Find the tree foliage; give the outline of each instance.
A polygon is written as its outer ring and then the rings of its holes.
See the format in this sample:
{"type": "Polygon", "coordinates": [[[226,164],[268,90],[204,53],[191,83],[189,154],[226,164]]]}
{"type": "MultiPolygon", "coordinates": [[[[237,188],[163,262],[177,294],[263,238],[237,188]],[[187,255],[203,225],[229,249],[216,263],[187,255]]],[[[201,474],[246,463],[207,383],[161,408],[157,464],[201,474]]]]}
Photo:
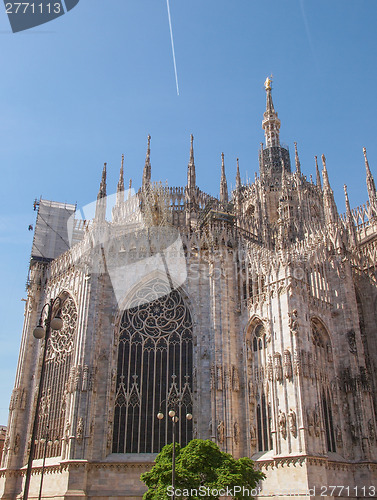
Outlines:
{"type": "MultiPolygon", "coordinates": [[[[265,475],[261,472],[254,470],[252,460],[246,457],[236,460],[229,454],[221,451],[216,444],[209,440],[193,439],[183,449],[176,443],[176,461],[175,490],[180,492],[197,490],[198,494],[181,495],[181,498],[217,500],[216,491],[223,489],[233,490],[235,486],[243,487],[250,492],[257,487],[258,482],[264,479],[265,475]]],[[[166,500],[171,497],[172,469],[172,456],[173,446],[170,444],[165,446],[156,458],[155,464],[151,470],[141,475],[141,480],[147,485],[148,491],[143,495],[143,500],[166,500]]],[[[234,493],[233,499],[253,498],[244,494],[243,491],[234,493]]]]}

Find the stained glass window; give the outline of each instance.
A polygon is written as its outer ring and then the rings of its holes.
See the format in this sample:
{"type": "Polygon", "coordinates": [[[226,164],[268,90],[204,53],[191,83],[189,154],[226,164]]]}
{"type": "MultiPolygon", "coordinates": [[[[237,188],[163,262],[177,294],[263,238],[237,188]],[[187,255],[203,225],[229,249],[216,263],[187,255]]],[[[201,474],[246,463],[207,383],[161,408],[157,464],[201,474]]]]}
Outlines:
{"type": "Polygon", "coordinates": [[[138,291],[131,307],[124,311],[120,328],[113,435],[113,453],[158,453],[165,444],[172,442],[172,423],[167,414],[173,403],[178,401],[177,410],[179,420],[176,431],[176,439],[183,447],[192,437],[192,422],[185,418],[186,413],[192,413],[192,382],[193,356],[191,315],[179,291],[170,289],[168,284],[159,280],[154,280],[138,291]],[[162,420],[157,420],[157,414],[160,410],[166,417],[162,420]]]}

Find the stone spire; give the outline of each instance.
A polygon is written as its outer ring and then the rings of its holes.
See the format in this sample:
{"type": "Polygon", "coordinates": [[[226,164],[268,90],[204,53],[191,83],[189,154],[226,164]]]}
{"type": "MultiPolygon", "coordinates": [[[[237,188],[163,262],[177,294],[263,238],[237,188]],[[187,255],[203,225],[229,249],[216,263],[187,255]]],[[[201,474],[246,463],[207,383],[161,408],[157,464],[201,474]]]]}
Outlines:
{"type": "Polygon", "coordinates": [[[106,183],[107,167],[107,163],[104,163],[100,185],[99,191],[97,197],[96,207],[95,214],[95,221],[104,221],[106,217],[106,183]]]}
{"type": "Polygon", "coordinates": [[[320,173],[318,165],[317,156],[315,156],[316,174],[316,184],[318,188],[322,189],[322,187],[320,173]]]}
{"type": "Polygon", "coordinates": [[[142,185],[142,189],[146,189],[150,184],[151,180],[151,172],[150,151],[150,143],[151,137],[152,136],[148,135],[148,142],[147,151],[144,169],[143,172],[142,185]]]}
{"type": "Polygon", "coordinates": [[[348,186],[344,185],[345,200],[346,212],[347,222],[349,233],[350,238],[350,242],[352,246],[356,246],[357,239],[356,236],[356,231],[350,207],[350,204],[348,196],[347,187],[348,186]]]}
{"type": "Polygon", "coordinates": [[[371,206],[375,206],[376,204],[376,189],[374,179],[370,169],[368,160],[367,158],[366,149],[364,146],[363,150],[365,163],[366,171],[366,179],[369,202],[371,206]]]}
{"type": "Polygon", "coordinates": [[[264,145],[261,141],[260,146],[261,146],[259,160],[259,165],[260,175],[262,179],[265,173],[265,168],[264,149],[264,145]]]}
{"type": "Polygon", "coordinates": [[[322,170],[323,184],[323,188],[324,198],[323,196],[324,206],[325,218],[327,223],[334,223],[338,221],[338,214],[337,209],[335,204],[333,192],[330,186],[326,164],[326,159],[324,155],[322,155],[323,171],[322,170]]]}
{"type": "Polygon", "coordinates": [[[130,178],[129,181],[128,195],[128,199],[132,198],[131,197],[132,182],[132,178],[130,178]]]}
{"type": "Polygon", "coordinates": [[[297,142],[294,142],[295,152],[295,156],[296,172],[300,175],[301,173],[300,162],[298,154],[297,146],[297,142]]]}
{"type": "Polygon", "coordinates": [[[221,154],[222,160],[221,171],[220,192],[220,201],[224,203],[228,203],[228,190],[226,178],[225,174],[224,153],[221,154]]]}
{"type": "Polygon", "coordinates": [[[237,158],[237,165],[236,182],[236,190],[239,191],[241,187],[241,180],[239,166],[239,158],[237,158]]]}
{"type": "Polygon", "coordinates": [[[263,116],[262,127],[265,133],[265,142],[267,148],[275,146],[280,146],[279,132],[280,130],[280,120],[278,119],[278,115],[274,108],[271,92],[271,86],[272,80],[268,77],[265,82],[266,96],[266,110],[263,116]]]}
{"type": "Polygon", "coordinates": [[[124,202],[124,154],[122,154],[122,156],[120,172],[119,180],[117,186],[116,200],[116,204],[119,205],[124,202]]]}
{"type": "Polygon", "coordinates": [[[286,178],[285,171],[285,167],[284,160],[282,160],[282,165],[281,182],[281,186],[283,195],[286,194],[287,190],[286,178]]]}
{"type": "Polygon", "coordinates": [[[195,189],[196,185],[196,176],[194,158],[194,153],[193,142],[194,138],[192,134],[191,133],[190,139],[191,137],[190,152],[190,157],[188,165],[187,184],[187,189],[190,193],[195,189]]]}

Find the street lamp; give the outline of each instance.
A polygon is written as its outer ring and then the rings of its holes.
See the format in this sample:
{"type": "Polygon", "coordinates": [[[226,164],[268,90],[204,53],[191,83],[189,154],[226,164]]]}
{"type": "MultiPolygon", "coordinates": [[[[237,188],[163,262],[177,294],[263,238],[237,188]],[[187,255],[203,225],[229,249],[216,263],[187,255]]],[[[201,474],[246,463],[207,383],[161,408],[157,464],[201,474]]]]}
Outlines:
{"type": "MultiPolygon", "coordinates": [[[[36,339],[45,339],[40,377],[35,411],[32,431],[30,448],[24,488],[23,500],[27,500],[28,497],[33,460],[34,458],[35,444],[38,428],[38,422],[39,410],[42,397],[43,386],[45,374],[45,363],[49,338],[50,338],[51,329],[56,330],[60,330],[63,326],[63,322],[61,315],[62,299],[57,297],[44,305],[41,311],[40,318],[38,324],[34,329],[33,334],[36,339]],[[42,318],[44,309],[47,308],[47,316],[44,322],[45,327],[43,327],[43,320],[42,318]],[[53,318],[53,312],[57,306],[58,310],[53,318]]],[[[41,495],[41,491],[43,479],[43,474],[42,477],[39,495],[41,495]]],[[[48,439],[46,438],[45,451],[46,452],[47,443],[48,439]]]]}
{"type": "MultiPolygon", "coordinates": [[[[168,415],[171,418],[172,422],[173,451],[172,456],[172,486],[173,492],[172,499],[175,500],[175,443],[176,441],[175,436],[176,428],[176,424],[180,418],[176,415],[177,403],[179,407],[182,403],[182,398],[177,397],[175,401],[173,401],[173,409],[169,410],[168,415]]],[[[160,410],[156,417],[160,420],[164,419],[164,415],[160,410]]],[[[193,417],[191,413],[186,413],[186,419],[190,421],[193,417]]]]}
{"type": "Polygon", "coordinates": [[[44,440],[44,451],[42,468],[41,475],[40,488],[39,493],[38,500],[41,500],[42,496],[42,490],[44,474],[46,457],[47,453],[47,446],[53,442],[49,440],[49,436],[48,425],[46,428],[46,432],[44,440]]]}

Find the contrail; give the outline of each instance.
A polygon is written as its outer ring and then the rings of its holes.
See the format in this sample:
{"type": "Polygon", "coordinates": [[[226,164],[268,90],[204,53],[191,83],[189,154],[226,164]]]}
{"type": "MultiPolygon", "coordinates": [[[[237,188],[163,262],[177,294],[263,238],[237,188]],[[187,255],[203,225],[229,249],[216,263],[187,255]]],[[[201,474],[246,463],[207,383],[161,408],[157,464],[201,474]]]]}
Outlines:
{"type": "Polygon", "coordinates": [[[175,75],[176,84],[177,92],[178,97],[179,95],[178,77],[177,75],[176,60],[175,55],[174,44],[172,28],[170,11],[169,0],[167,0],[167,6],[169,23],[171,40],[172,50],[173,59],[175,75]]]}

